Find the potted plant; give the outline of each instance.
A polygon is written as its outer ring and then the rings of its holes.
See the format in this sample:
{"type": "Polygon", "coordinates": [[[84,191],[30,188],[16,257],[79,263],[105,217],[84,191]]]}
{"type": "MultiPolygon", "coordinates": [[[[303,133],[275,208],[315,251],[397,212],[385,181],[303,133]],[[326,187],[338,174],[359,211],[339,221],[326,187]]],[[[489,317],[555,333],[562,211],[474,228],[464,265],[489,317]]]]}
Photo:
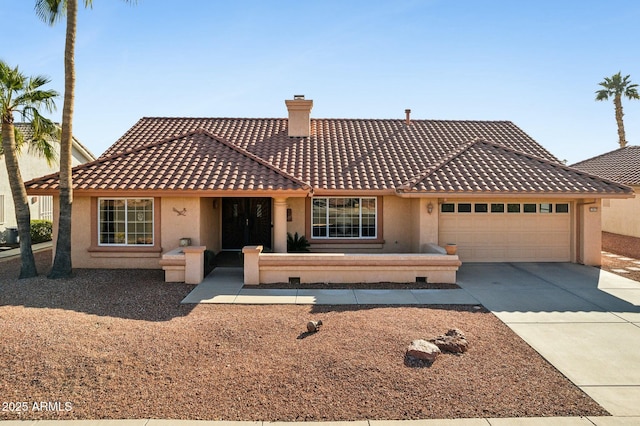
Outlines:
{"type": "Polygon", "coordinates": [[[310,244],[304,235],[299,236],[297,232],[293,235],[287,232],[287,252],[294,253],[309,252],[309,248],[310,244]]]}
{"type": "Polygon", "coordinates": [[[448,255],[455,255],[457,252],[457,245],[454,243],[447,243],[445,247],[445,249],[448,255]]]}

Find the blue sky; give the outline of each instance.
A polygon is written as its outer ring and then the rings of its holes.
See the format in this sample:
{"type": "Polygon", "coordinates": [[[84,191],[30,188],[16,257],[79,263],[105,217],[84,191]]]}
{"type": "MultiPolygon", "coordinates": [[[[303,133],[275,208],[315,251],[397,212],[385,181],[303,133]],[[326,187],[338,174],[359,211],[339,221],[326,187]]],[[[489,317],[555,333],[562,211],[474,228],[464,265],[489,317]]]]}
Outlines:
{"type": "MultiPolygon", "coordinates": [[[[633,0],[501,0],[288,1],[139,0],[135,7],[118,0],[94,0],[94,8],[79,12],[76,58],[77,80],[74,135],[98,156],[142,116],[286,117],[284,100],[301,93],[314,100],[313,118],[403,118],[405,109],[410,107],[414,119],[511,120],[557,156],[571,163],[618,148],[612,102],[594,102],[597,83],[621,70],[640,84],[640,2],[633,0]]],[[[3,34],[0,58],[28,75],[45,74],[52,79],[51,87],[63,93],[64,20],[52,28],[39,20],[32,9],[36,0],[0,0],[3,34]]],[[[640,145],[640,101],[625,101],[626,136],[630,144],[640,145]]],[[[61,121],[62,97],[53,118],[61,121]]]]}

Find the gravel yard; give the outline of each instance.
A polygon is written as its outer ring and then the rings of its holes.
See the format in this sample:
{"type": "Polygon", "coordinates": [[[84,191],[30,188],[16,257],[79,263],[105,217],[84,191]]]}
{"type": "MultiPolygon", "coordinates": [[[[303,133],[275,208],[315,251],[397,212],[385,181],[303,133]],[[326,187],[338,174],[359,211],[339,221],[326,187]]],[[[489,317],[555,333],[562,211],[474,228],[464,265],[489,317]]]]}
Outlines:
{"type": "MultiPolygon", "coordinates": [[[[139,418],[309,421],[486,417],[607,415],[605,411],[565,378],[488,311],[467,306],[428,307],[304,306],[180,305],[180,301],[193,287],[185,284],[164,284],[162,271],[77,270],[74,279],[51,281],[43,276],[18,282],[18,260],[0,263],[0,321],[2,325],[0,392],[3,405],[0,420],[55,419],[139,418]],[[464,331],[471,345],[464,355],[442,354],[433,365],[418,368],[404,359],[405,350],[412,339],[433,337],[455,327],[464,331]],[[309,319],[323,319],[323,328],[316,334],[304,333],[309,319]],[[15,407],[28,408],[17,414],[15,407]]],[[[50,251],[36,254],[42,274],[50,263],[50,251]]]]}

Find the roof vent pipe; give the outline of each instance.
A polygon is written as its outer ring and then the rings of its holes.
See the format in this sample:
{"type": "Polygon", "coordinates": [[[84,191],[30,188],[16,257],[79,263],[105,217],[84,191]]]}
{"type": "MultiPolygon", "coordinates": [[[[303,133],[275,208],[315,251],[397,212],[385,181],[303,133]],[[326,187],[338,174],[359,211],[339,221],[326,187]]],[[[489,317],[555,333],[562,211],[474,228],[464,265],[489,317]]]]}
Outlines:
{"type": "Polygon", "coordinates": [[[405,109],[406,119],[405,117],[405,122],[408,127],[411,123],[410,115],[411,113],[411,109],[405,109]]]}

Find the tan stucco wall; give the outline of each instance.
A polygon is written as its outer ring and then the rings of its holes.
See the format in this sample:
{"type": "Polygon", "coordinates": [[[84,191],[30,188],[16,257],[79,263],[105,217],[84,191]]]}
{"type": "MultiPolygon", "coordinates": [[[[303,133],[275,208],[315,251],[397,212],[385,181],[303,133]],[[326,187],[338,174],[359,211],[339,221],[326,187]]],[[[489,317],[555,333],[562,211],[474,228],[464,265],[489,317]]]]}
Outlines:
{"type": "Polygon", "coordinates": [[[411,252],[424,253],[428,251],[427,244],[438,244],[438,200],[429,198],[414,198],[410,200],[411,204],[412,230],[411,252]],[[429,204],[431,208],[431,213],[429,213],[429,204]]]}
{"type": "Polygon", "coordinates": [[[394,196],[385,196],[383,199],[383,224],[384,238],[385,242],[382,248],[381,252],[386,253],[407,253],[412,251],[413,241],[416,234],[415,226],[416,222],[413,212],[412,205],[414,200],[401,198],[394,196]]]}
{"type": "Polygon", "coordinates": [[[579,217],[577,223],[578,223],[579,241],[580,241],[578,262],[588,265],[597,266],[601,265],[601,250],[602,246],[601,219],[601,200],[598,199],[594,201],[587,201],[583,203],[577,203],[579,217]]]}
{"type": "Polygon", "coordinates": [[[287,222],[287,232],[293,234],[297,233],[300,235],[304,235],[308,240],[310,235],[305,235],[305,198],[287,198],[287,207],[293,211],[291,217],[293,221],[287,222]]]}
{"type": "Polygon", "coordinates": [[[635,198],[623,199],[608,199],[602,200],[602,230],[607,232],[640,238],[640,186],[633,186],[636,195],[635,198]]]}
{"type": "Polygon", "coordinates": [[[213,252],[218,253],[221,247],[220,222],[221,202],[219,198],[202,198],[200,202],[200,244],[213,252]]]}
{"type": "Polygon", "coordinates": [[[201,242],[200,223],[201,219],[200,198],[172,197],[163,197],[161,204],[162,230],[161,239],[163,252],[177,248],[181,238],[191,238],[191,244],[195,246],[203,245],[201,242]],[[183,216],[179,214],[174,210],[182,212],[186,210],[183,216]]]}

